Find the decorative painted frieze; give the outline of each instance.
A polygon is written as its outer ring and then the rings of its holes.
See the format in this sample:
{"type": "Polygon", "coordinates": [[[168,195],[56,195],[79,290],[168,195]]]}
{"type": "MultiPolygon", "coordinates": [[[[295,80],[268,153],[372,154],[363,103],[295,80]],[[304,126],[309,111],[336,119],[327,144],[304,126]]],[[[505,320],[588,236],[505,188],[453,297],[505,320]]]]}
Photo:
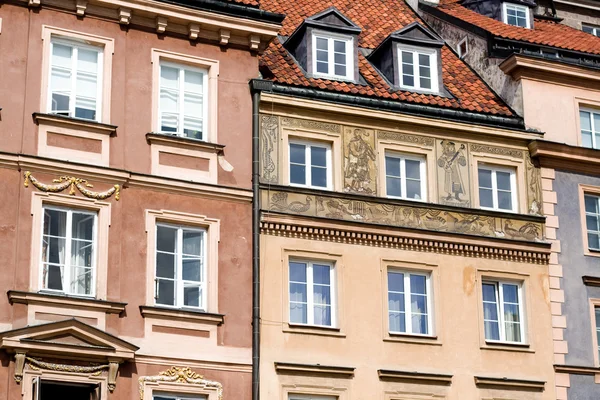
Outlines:
{"type": "Polygon", "coordinates": [[[376,171],[375,132],[371,130],[367,130],[360,128],[355,128],[345,127],[343,137],[344,161],[344,192],[371,195],[377,194],[376,185],[377,176],[376,171]]]}
{"type": "Polygon", "coordinates": [[[433,147],[435,143],[434,139],[430,137],[416,135],[412,135],[398,132],[378,131],[377,135],[379,139],[384,140],[388,140],[413,144],[430,147],[433,147]]]}
{"type": "Polygon", "coordinates": [[[446,205],[462,207],[471,207],[470,183],[470,177],[468,163],[467,144],[465,143],[448,140],[438,140],[436,145],[437,149],[437,159],[436,159],[438,183],[439,203],[446,205]]]}
{"type": "Polygon", "coordinates": [[[329,132],[334,133],[342,133],[342,126],[338,124],[310,120],[293,118],[286,117],[282,117],[281,122],[282,126],[286,127],[299,128],[311,130],[316,130],[329,132]]]}
{"type": "Polygon", "coordinates": [[[261,200],[264,208],[268,211],[357,222],[406,228],[413,228],[441,232],[466,234],[487,237],[526,241],[543,241],[543,223],[527,219],[509,218],[502,216],[494,216],[471,209],[460,211],[449,210],[444,207],[436,208],[432,204],[420,206],[416,204],[404,205],[391,204],[333,196],[323,196],[292,191],[272,190],[261,192],[261,200]]]}
{"type": "Polygon", "coordinates": [[[260,161],[261,181],[265,183],[277,183],[279,178],[278,170],[279,156],[278,158],[279,135],[279,117],[275,116],[261,115],[261,152],[260,161]]]}

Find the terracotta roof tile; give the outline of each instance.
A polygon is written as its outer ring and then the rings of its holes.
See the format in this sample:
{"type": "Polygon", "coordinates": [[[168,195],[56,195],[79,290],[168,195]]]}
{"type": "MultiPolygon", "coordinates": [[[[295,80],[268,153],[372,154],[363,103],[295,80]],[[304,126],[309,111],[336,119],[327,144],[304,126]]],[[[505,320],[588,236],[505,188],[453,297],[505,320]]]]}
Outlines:
{"type": "MultiPolygon", "coordinates": [[[[275,82],[293,86],[318,88],[330,91],[407,102],[507,116],[515,116],[501,99],[492,92],[475,73],[445,45],[442,49],[443,84],[453,97],[424,94],[393,89],[360,52],[358,56],[359,70],[367,84],[362,84],[307,77],[287,51],[276,38],[261,57],[261,71],[267,69],[271,76],[264,74],[275,82]]],[[[403,0],[260,0],[260,8],[268,11],[286,14],[281,34],[285,36],[289,35],[307,18],[330,7],[334,6],[362,29],[357,41],[360,47],[371,49],[375,48],[390,34],[415,21],[422,22],[403,0]]]]}
{"type": "Polygon", "coordinates": [[[561,49],[576,51],[598,55],[600,55],[600,38],[560,23],[538,19],[534,21],[533,29],[528,29],[506,24],[502,22],[480,14],[476,12],[466,8],[459,4],[459,0],[441,0],[437,9],[449,15],[471,24],[491,33],[496,36],[508,39],[517,40],[534,44],[544,45],[561,49]]]}

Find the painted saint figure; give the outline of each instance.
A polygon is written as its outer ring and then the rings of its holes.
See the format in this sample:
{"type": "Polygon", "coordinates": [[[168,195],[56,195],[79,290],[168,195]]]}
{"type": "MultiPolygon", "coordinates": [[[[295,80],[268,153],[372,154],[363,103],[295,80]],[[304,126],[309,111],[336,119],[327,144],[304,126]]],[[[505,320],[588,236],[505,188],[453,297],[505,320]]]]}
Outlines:
{"type": "Polygon", "coordinates": [[[371,181],[369,161],[375,161],[375,153],[367,141],[362,137],[370,134],[362,129],[354,129],[353,137],[349,142],[347,148],[347,161],[345,175],[345,180],[350,181],[348,189],[357,192],[373,193],[371,189],[365,186],[371,181]]]}
{"type": "Polygon", "coordinates": [[[466,166],[466,159],[464,153],[465,147],[463,143],[457,151],[454,142],[444,140],[441,142],[443,153],[438,159],[438,166],[444,169],[445,173],[445,178],[444,189],[447,194],[446,200],[452,200],[453,195],[455,200],[461,202],[460,195],[465,193],[465,189],[459,169],[459,166],[466,166]]]}

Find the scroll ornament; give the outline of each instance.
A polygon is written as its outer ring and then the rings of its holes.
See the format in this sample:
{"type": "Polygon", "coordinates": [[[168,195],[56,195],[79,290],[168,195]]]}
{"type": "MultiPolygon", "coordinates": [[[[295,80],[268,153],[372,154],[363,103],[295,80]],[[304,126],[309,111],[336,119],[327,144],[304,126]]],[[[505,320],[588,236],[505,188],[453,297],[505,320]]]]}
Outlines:
{"type": "Polygon", "coordinates": [[[93,188],[93,185],[88,183],[87,180],[79,178],[67,176],[63,176],[53,180],[53,184],[46,184],[42,183],[32,176],[30,171],[26,171],[24,174],[24,186],[28,187],[30,183],[38,189],[44,192],[59,193],[69,188],[69,194],[73,196],[76,194],[75,188],[86,197],[98,200],[103,200],[109,198],[114,194],[117,201],[120,199],[120,185],[116,184],[111,188],[103,192],[95,192],[88,189],[89,188],[93,188]]]}
{"type": "Polygon", "coordinates": [[[143,376],[139,378],[139,388],[140,400],[144,400],[144,384],[147,382],[153,382],[157,383],[161,382],[178,383],[185,383],[194,385],[198,385],[203,387],[216,389],[217,391],[218,400],[222,400],[223,391],[222,384],[215,381],[205,380],[203,376],[196,373],[187,367],[181,368],[174,366],[167,370],[160,372],[159,375],[153,376],[143,376]]]}

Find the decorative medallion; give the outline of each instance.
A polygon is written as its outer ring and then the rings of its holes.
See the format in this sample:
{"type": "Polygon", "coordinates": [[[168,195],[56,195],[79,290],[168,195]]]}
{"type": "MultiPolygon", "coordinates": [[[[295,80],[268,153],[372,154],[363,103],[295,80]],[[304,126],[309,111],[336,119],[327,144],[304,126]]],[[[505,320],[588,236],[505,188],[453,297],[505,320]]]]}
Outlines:
{"type": "Polygon", "coordinates": [[[95,192],[88,189],[89,188],[93,188],[93,185],[88,183],[87,180],[68,176],[63,176],[53,180],[53,184],[46,184],[39,182],[36,178],[32,176],[30,171],[26,171],[24,174],[24,185],[27,189],[30,183],[38,189],[44,192],[59,193],[69,188],[69,194],[75,196],[76,193],[75,188],[84,196],[92,199],[103,200],[115,195],[115,200],[119,201],[120,195],[120,185],[116,185],[104,192],[95,192]]]}
{"type": "Polygon", "coordinates": [[[144,384],[147,382],[153,382],[158,383],[162,382],[177,383],[182,383],[199,386],[216,390],[218,395],[218,399],[222,400],[223,389],[221,383],[214,381],[205,380],[203,376],[196,373],[187,367],[182,367],[182,368],[174,366],[167,370],[160,372],[159,375],[153,376],[143,376],[139,378],[139,390],[140,400],[144,400],[144,384]]]}

